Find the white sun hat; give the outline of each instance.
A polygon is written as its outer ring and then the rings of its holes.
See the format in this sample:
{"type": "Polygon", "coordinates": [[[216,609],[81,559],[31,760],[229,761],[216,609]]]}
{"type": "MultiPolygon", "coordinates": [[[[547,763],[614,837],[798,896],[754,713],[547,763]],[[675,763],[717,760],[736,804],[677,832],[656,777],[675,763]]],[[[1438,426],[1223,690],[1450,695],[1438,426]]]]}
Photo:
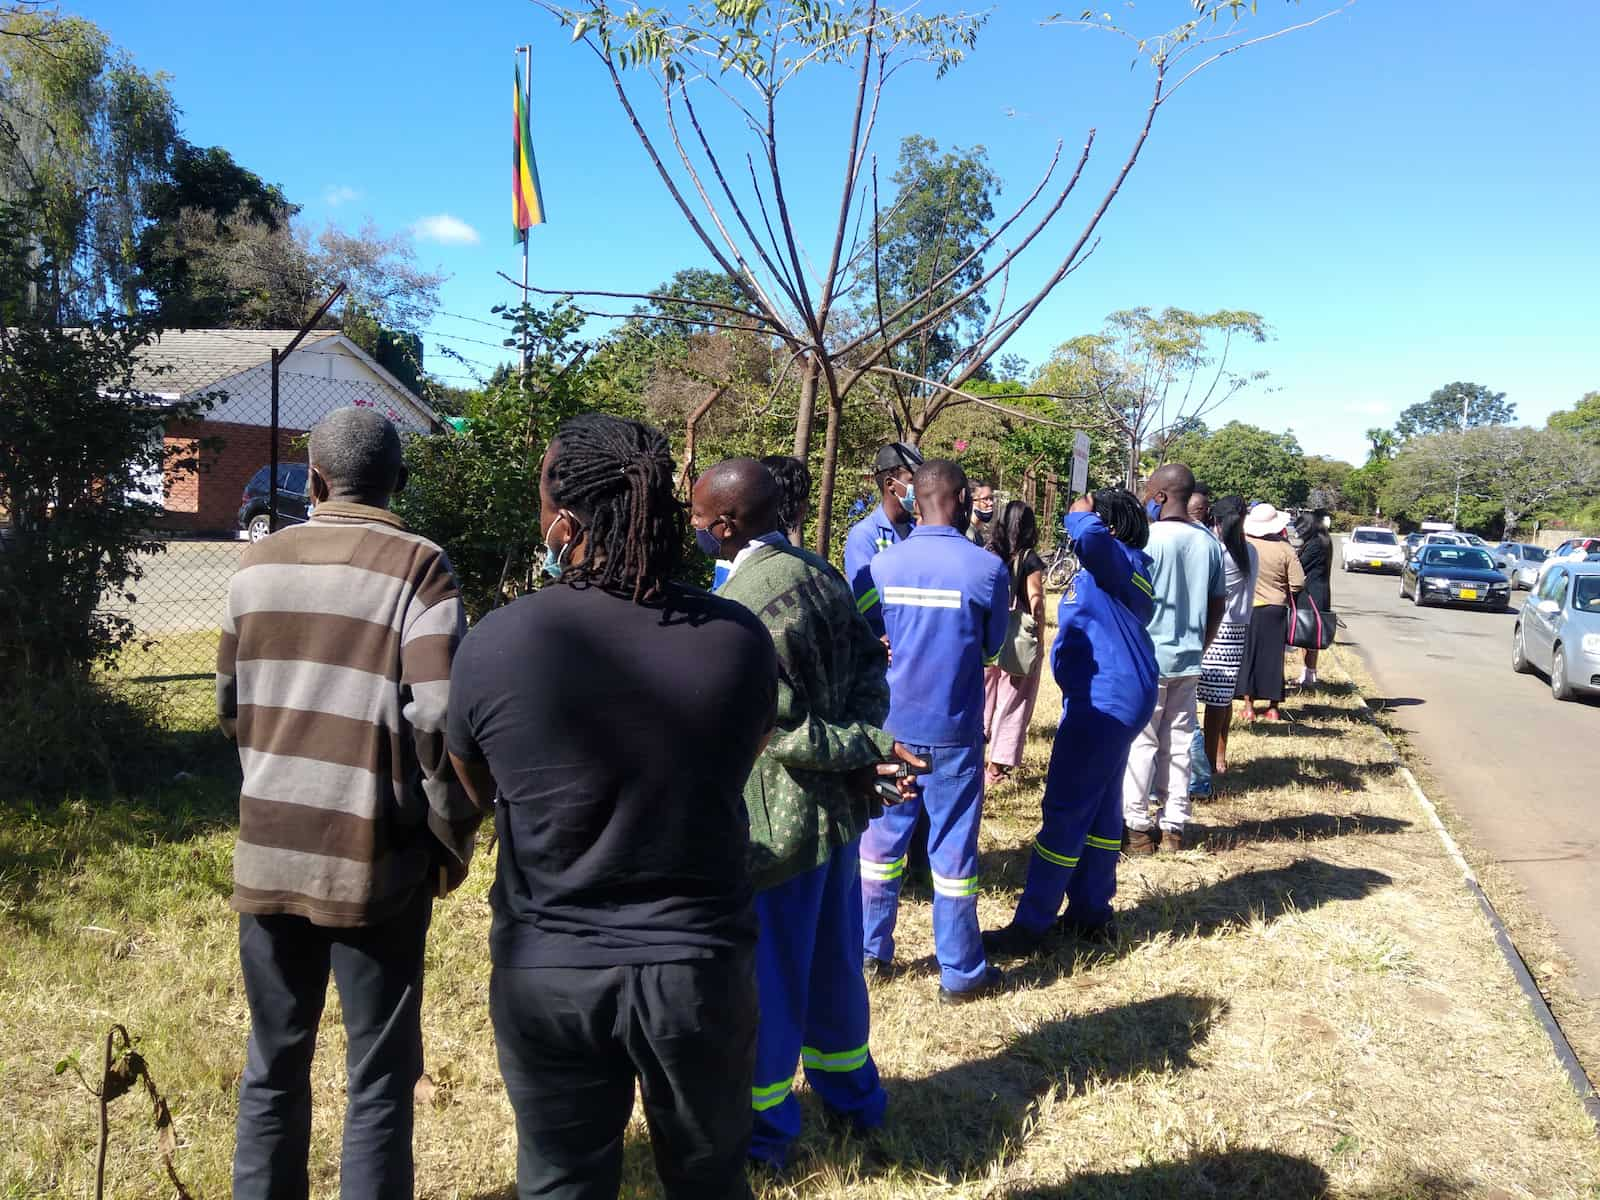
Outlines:
{"type": "Polygon", "coordinates": [[[1245,535],[1256,537],[1270,537],[1282,532],[1289,525],[1290,518],[1288,514],[1280,511],[1271,503],[1258,503],[1250,509],[1243,526],[1245,535]]]}

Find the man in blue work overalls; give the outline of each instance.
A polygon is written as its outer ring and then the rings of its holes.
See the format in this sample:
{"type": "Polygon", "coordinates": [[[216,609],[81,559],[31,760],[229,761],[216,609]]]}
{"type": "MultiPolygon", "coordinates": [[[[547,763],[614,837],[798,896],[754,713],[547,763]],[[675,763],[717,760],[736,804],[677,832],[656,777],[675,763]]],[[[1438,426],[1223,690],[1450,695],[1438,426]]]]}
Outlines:
{"type": "Polygon", "coordinates": [[[894,958],[894,930],[907,853],[919,810],[926,807],[934,891],[933,920],[943,1002],[959,1003],[1000,988],[1004,977],[986,962],[977,916],[977,847],[982,805],[984,664],[999,653],[1008,629],[1010,582],[1006,564],[964,537],[972,506],[967,478],[957,463],[933,459],[916,470],[913,483],[920,522],[904,541],[877,554],[870,567],[893,657],[889,668],[890,710],[883,728],[912,753],[932,763],[920,798],[893,805],[870,823],[861,844],[865,968],[869,975],[886,973],[894,958]]]}

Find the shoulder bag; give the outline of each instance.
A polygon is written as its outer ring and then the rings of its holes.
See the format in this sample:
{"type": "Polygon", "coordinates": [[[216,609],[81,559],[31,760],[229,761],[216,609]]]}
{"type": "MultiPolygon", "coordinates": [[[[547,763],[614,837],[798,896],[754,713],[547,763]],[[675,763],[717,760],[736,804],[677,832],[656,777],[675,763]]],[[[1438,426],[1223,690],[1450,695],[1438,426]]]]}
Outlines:
{"type": "Polygon", "coordinates": [[[1038,666],[1041,648],[1036,623],[1026,604],[1026,593],[1021,572],[1024,556],[1019,556],[1012,565],[1012,600],[1006,638],[999,655],[997,665],[1008,674],[1021,678],[1029,677],[1038,666]]]}
{"type": "Polygon", "coordinates": [[[1296,648],[1321,651],[1334,643],[1337,624],[1336,613],[1321,611],[1309,594],[1291,592],[1287,607],[1288,619],[1287,645],[1296,648]]]}

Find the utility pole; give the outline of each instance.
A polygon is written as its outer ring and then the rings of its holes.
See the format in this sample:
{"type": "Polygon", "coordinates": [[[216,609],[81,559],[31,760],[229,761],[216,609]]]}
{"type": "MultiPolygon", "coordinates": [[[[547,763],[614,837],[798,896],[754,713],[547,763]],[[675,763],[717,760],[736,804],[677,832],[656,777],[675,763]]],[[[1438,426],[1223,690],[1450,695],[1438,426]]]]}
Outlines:
{"type": "MultiPolygon", "coordinates": [[[[531,121],[531,43],[514,48],[523,55],[523,84],[524,88],[523,105],[523,122],[531,121]]],[[[529,265],[529,247],[531,239],[531,229],[523,229],[522,234],[522,291],[521,302],[524,307],[528,304],[529,265]]],[[[520,350],[520,369],[522,376],[526,376],[528,367],[529,351],[527,331],[524,327],[520,350]]],[[[517,137],[522,138],[522,128],[519,124],[517,137]]]]}
{"type": "MultiPolygon", "coordinates": [[[[1459,523],[1459,506],[1462,480],[1464,469],[1464,445],[1462,454],[1458,454],[1454,503],[1452,519],[1452,526],[1456,527],[1459,523]]],[[[1468,426],[1468,409],[1470,397],[1470,393],[1463,393],[1463,401],[1461,423],[1461,431],[1464,435],[1468,426]]]]}

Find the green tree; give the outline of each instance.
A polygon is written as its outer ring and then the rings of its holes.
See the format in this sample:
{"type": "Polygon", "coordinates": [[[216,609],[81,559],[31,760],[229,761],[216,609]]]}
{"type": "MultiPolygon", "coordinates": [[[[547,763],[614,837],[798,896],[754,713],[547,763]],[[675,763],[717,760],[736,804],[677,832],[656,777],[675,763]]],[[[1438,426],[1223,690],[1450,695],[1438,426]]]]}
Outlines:
{"type": "Polygon", "coordinates": [[[1085,402],[1096,412],[1100,429],[1115,439],[1123,454],[1125,486],[1135,487],[1142,469],[1141,457],[1148,446],[1158,458],[1171,459],[1174,453],[1169,444],[1246,387],[1266,377],[1263,371],[1240,373],[1229,370],[1229,359],[1235,340],[1265,342],[1269,329],[1258,314],[1243,310],[1221,310],[1200,315],[1170,306],[1158,314],[1146,307],[1111,313],[1102,332],[1078,336],[1060,345],[1042,370],[1036,387],[1072,401],[1085,402]]]}
{"type": "Polygon", "coordinates": [[[1592,445],[1600,446],[1600,391],[1592,391],[1585,394],[1571,410],[1564,410],[1553,413],[1548,420],[1548,428],[1571,434],[1592,445]]]}
{"type": "Polygon", "coordinates": [[[1435,390],[1426,401],[1416,403],[1403,410],[1394,430],[1402,441],[1447,431],[1509,424],[1515,420],[1515,404],[1505,402],[1505,394],[1476,383],[1455,382],[1435,390]]]}
{"type": "MultiPolygon", "coordinates": [[[[132,635],[131,623],[101,607],[106,593],[126,592],[142,575],[141,557],[165,548],[144,531],[161,511],[160,495],[148,495],[145,481],[177,463],[159,436],[165,421],[192,419],[210,407],[209,399],[157,405],[133,386],[139,354],[155,335],[149,326],[116,314],[92,318],[68,330],[26,303],[0,302],[0,509],[9,515],[10,533],[0,553],[0,681],[21,676],[45,679],[75,674],[111,657],[132,635]]],[[[36,259],[26,231],[32,227],[28,216],[0,203],[0,268],[10,277],[54,278],[53,263],[36,259]]]]}
{"type": "MultiPolygon", "coordinates": [[[[176,112],[164,75],[144,73],[93,22],[29,8],[0,14],[0,201],[11,201],[30,223],[25,233],[38,244],[35,260],[49,263],[49,274],[28,274],[39,303],[67,322],[93,316],[109,305],[133,314],[139,304],[136,244],[143,220],[142,203],[147,186],[166,175],[177,139],[176,112]]],[[[2,284],[14,285],[23,277],[13,275],[2,284]]]]}
{"type": "Polygon", "coordinates": [[[1368,463],[1385,462],[1394,457],[1400,439],[1393,430],[1380,427],[1367,429],[1365,436],[1369,444],[1368,463]]]}
{"type": "Polygon", "coordinates": [[[180,138],[174,147],[169,174],[147,182],[143,197],[144,216],[148,221],[136,240],[140,287],[151,294],[158,320],[167,327],[233,327],[234,313],[245,297],[240,288],[230,285],[225,272],[205,271],[184,252],[184,229],[195,235],[203,218],[210,218],[209,240],[228,242],[231,217],[263,226],[270,234],[283,231],[300,209],[288,202],[280,188],[241,166],[221,147],[200,148],[180,138]]]}
{"type": "Polygon", "coordinates": [[[1212,433],[1191,433],[1177,439],[1167,448],[1166,461],[1182,461],[1191,467],[1198,479],[1211,487],[1214,496],[1237,492],[1248,502],[1266,500],[1282,507],[1298,505],[1306,500],[1311,486],[1302,449],[1292,432],[1276,433],[1234,420],[1212,433]]]}
{"type": "Polygon", "coordinates": [[[1309,486],[1306,502],[1310,507],[1325,509],[1329,511],[1355,511],[1348,507],[1349,499],[1346,493],[1350,477],[1356,469],[1349,463],[1319,455],[1307,455],[1304,460],[1305,471],[1309,486]]]}

